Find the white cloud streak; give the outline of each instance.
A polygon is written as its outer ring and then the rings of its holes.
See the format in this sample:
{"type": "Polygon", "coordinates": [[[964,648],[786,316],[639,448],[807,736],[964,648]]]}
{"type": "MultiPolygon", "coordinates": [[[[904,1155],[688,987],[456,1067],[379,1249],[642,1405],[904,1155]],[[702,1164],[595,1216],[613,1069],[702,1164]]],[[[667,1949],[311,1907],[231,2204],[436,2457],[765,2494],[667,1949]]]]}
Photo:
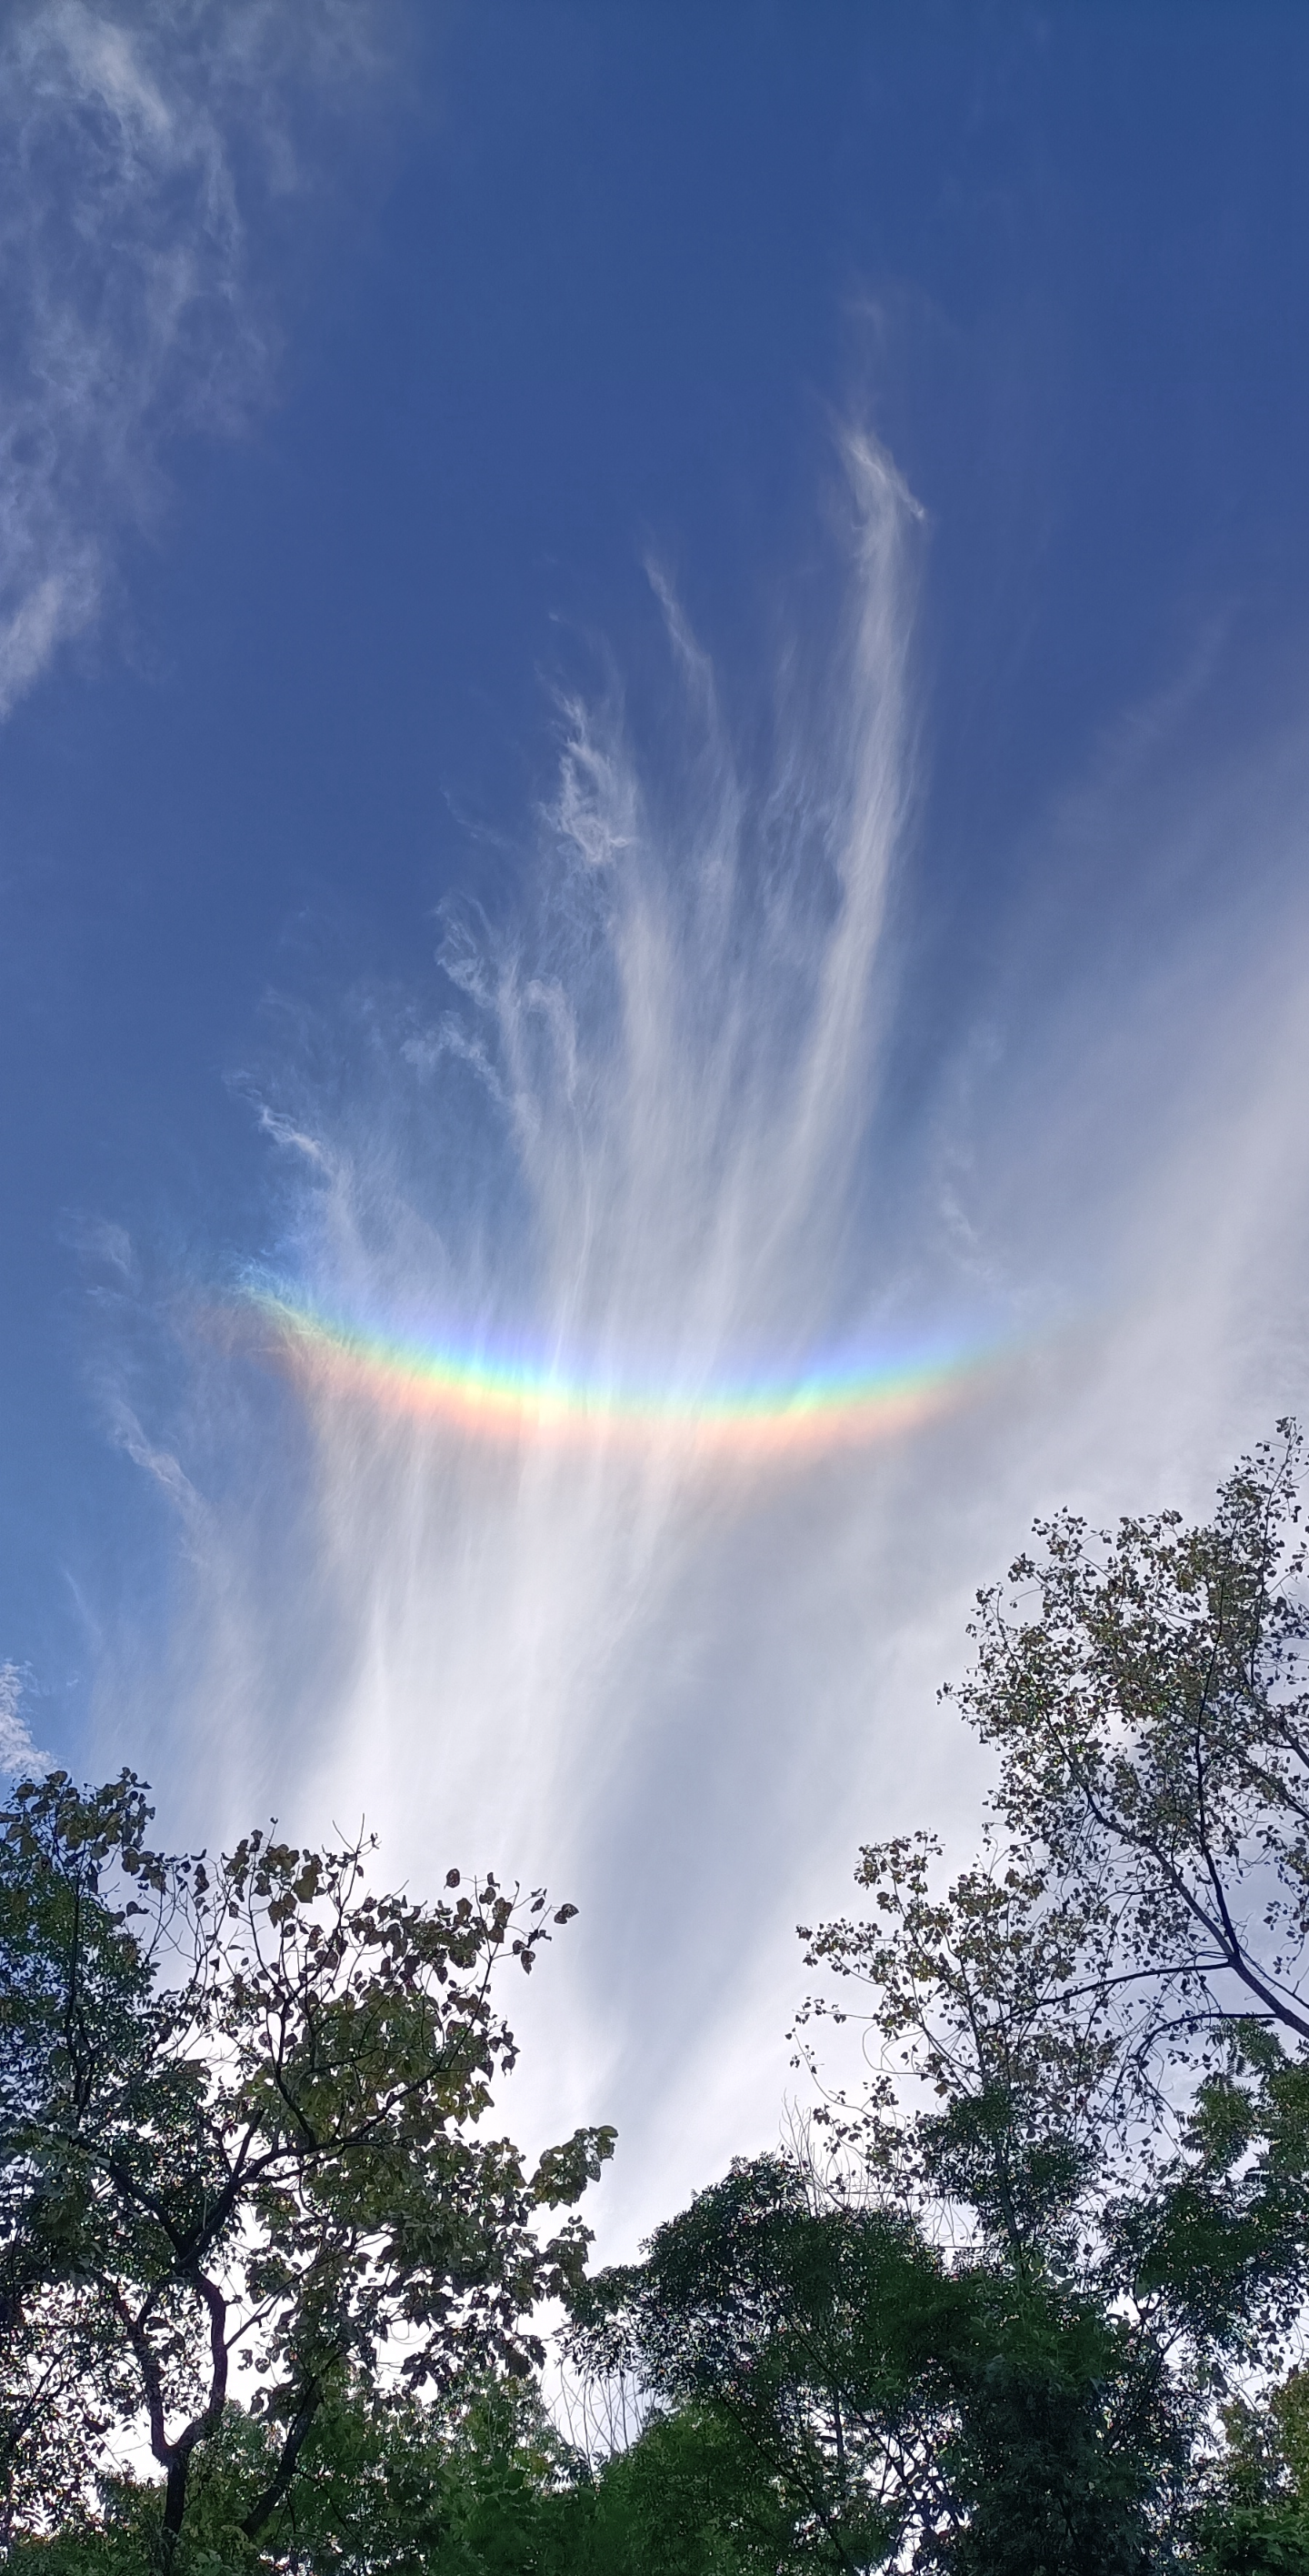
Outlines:
{"type": "Polygon", "coordinates": [[[0,1773],[13,1780],[40,1777],[52,1767],[51,1757],[35,1745],[21,1710],[25,1675],[11,1662],[0,1664],[0,1773]]]}
{"type": "Polygon", "coordinates": [[[142,1667],[103,1716],[115,1752],[139,1750],[148,1705],[168,1709],[151,1763],[177,1803],[197,1778],[243,1822],[265,1800],[307,1832],[369,1812],[393,1867],[429,1882],[450,1858],[549,1881],[584,1913],[527,1998],[526,2112],[540,2127],[612,2115],[625,2135],[606,2232],[613,2246],[774,2129],[787,2074],[783,2030],[801,1979],[792,1925],[841,1904],[857,1841],[926,1818],[970,1836],[981,1771],[933,1694],[961,1658],[968,1598],[1008,1560],[1034,1512],[1066,1499],[1099,1514],[1171,1499],[1199,1505],[1226,1459],[1303,1389],[1306,1220],[1304,914],[1297,873],[1309,781],[1296,745],[1201,759],[1186,696],[1034,829],[1031,892],[992,980],[972,993],[922,1103],[906,1114],[893,1082],[913,990],[895,925],[912,910],[914,506],[884,456],[851,443],[852,613],[821,723],[758,779],[733,759],[705,661],[666,602],[688,698],[681,779],[644,776],[616,716],[571,709],[542,841],[536,913],[512,934],[447,923],[445,1009],[365,994],[325,1078],[323,1030],[271,1088],[267,1132],[288,1148],[288,1262],[322,1304],[403,1323],[463,1325],[706,1385],[722,1370],[794,1364],[836,1340],[955,1324],[1006,1331],[1012,1355],[983,1395],[910,1440],[751,1485],[691,1477],[674,1449],[498,1452],[319,1392],[306,1408],[238,1353],[198,1345],[190,1419],[138,1437],[207,1497],[194,1583],[166,1676],[142,1667]],[[1109,906],[1097,894],[1106,851],[1138,863],[1109,906]]]}
{"type": "Polygon", "coordinates": [[[113,586],[122,539],[158,516],[168,444],[184,431],[232,434],[273,389],[278,347],[276,302],[260,242],[270,205],[308,186],[321,153],[323,117],[351,111],[381,66],[379,6],[364,0],[18,0],[0,34],[0,633],[0,717],[8,714],[66,646],[92,629],[113,586]]]}

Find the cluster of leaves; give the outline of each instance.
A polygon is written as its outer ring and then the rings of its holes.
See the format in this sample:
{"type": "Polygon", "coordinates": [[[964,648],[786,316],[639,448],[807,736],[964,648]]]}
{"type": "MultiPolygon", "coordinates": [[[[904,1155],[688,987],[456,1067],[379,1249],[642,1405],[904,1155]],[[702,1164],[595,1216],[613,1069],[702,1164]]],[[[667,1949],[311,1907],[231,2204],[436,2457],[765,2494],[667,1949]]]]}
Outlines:
{"type": "Polygon", "coordinates": [[[134,1777],[85,1795],[60,1773],[22,1787],[0,1820],[0,1932],[4,1969],[0,2054],[0,2167],[4,2197],[2,2431],[9,2521],[73,2503],[110,2430],[142,2416],[164,2478],[164,2563],[184,2526],[193,2457],[222,2433],[235,2364],[249,2369],[263,2445],[241,2526],[255,2540],[287,2496],[312,2424],[350,2372],[375,2378],[384,2353],[398,2350],[405,2385],[443,2389],[489,2368],[526,2376],[543,2357],[530,2312],[581,2276],[588,2236],[575,2216],[542,2242],[537,2213],[574,2204],[613,2146],[609,2130],[582,2131],[528,2173],[515,2146],[481,2132],[494,2080],[514,2064],[513,2035],[492,2004],[491,1977],[505,1958],[529,1970],[547,1929],[540,1890],[522,1907],[490,1878],[466,1893],[453,1870],[437,1904],[365,1892],[362,1848],[309,1853],[254,1833],[219,1863],[161,1856],[145,1842],[151,1813],[134,1777]]]}
{"type": "Polygon", "coordinates": [[[1176,1512],[1122,1521],[1115,1540],[1093,1540],[1081,1519],[1067,1513],[1037,1527],[1045,1557],[1018,1559],[1006,1585],[979,1594],[976,1670],[960,1697],[964,1714],[1001,1757],[996,1813],[1014,1841],[1088,1894],[1101,1943],[1114,1945],[1141,2073],[1240,2019],[1257,2019],[1295,2046],[1309,2041],[1309,1617],[1297,1490],[1305,1461],[1302,1435],[1287,1421],[1224,1485],[1213,1524],[1187,1529],[1176,1512]]]}
{"type": "Polygon", "coordinates": [[[1158,2349],[1098,2300],[1051,2279],[1019,2281],[1002,2263],[948,2261],[905,2210],[834,2194],[795,2158],[742,2164],[654,2237],[642,2266],[600,2275],[581,2304],[574,2344],[592,2367],[641,2371],[664,2407],[718,2427],[753,2473],[742,2484],[735,2528],[770,2568],[852,2570],[906,2566],[974,2571],[1145,2569],[1186,2452],[1186,2421],[1158,2349]]]}

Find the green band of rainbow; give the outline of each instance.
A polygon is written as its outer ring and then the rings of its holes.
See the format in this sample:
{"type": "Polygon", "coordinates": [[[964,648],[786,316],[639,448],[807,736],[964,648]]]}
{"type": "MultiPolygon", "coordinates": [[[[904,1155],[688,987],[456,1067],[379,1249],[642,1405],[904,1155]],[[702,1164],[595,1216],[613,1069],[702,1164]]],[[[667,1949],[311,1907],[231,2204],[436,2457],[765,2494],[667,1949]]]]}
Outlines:
{"type": "Polygon", "coordinates": [[[482,1441],[686,1451],[696,1458],[763,1462],[803,1457],[892,1436],[940,1412],[984,1367],[988,1354],[939,1347],[916,1357],[873,1366],[818,1370],[790,1384],[766,1381],[674,1389],[587,1378],[558,1369],[390,1335],[331,1318],[297,1300],[259,1290],[250,1299],[271,1329],[278,1354],[306,1379],[342,1396],[355,1396],[482,1441]]]}

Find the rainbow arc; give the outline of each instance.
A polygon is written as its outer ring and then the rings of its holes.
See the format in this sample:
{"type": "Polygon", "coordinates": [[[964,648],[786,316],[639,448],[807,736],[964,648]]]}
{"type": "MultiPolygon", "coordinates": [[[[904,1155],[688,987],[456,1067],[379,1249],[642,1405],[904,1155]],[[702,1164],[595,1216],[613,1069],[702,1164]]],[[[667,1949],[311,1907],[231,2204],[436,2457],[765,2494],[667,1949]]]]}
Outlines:
{"type": "Polygon", "coordinates": [[[745,1463],[804,1458],[893,1436],[942,1411],[984,1369],[987,1353],[944,1347],[870,1364],[818,1368],[792,1381],[712,1382],[691,1387],[649,1385],[493,1355],[482,1349],[401,1337],[333,1318],[297,1300],[260,1291],[251,1300],[271,1330],[280,1356],[301,1375],[343,1397],[350,1395],[489,1443],[682,1450],[693,1458],[745,1463]]]}

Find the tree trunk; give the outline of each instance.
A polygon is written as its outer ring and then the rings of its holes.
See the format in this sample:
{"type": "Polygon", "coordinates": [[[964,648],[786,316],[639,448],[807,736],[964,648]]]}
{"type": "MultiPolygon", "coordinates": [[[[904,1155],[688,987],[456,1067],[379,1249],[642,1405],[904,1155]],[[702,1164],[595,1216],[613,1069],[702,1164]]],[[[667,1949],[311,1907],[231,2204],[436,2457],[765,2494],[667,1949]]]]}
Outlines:
{"type": "Polygon", "coordinates": [[[163,2576],[170,2576],[174,2565],[185,2512],[186,2491],[191,2455],[190,2449],[178,2446],[173,2451],[168,2463],[160,2557],[163,2576]]]}

